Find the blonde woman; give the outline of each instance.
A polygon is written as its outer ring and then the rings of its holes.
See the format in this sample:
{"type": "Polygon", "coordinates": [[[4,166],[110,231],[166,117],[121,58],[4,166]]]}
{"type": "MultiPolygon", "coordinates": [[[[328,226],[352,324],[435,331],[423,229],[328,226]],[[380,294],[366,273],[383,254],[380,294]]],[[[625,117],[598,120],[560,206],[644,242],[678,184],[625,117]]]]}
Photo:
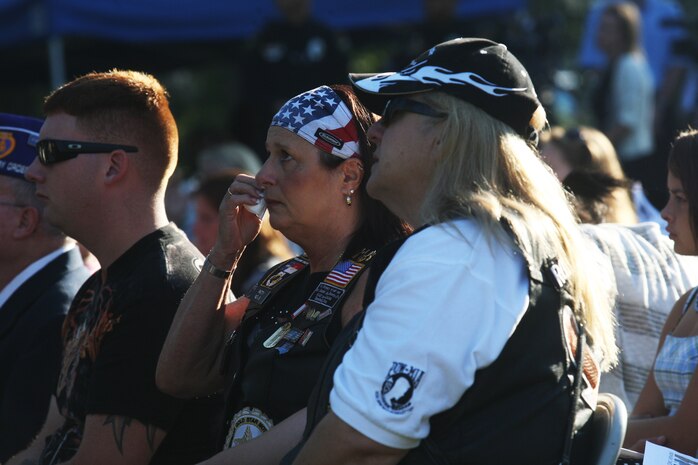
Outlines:
{"type": "MultiPolygon", "coordinates": [[[[376,258],[366,285],[365,311],[349,323],[335,345],[321,381],[309,403],[304,442],[283,460],[295,464],[400,463],[557,464],[567,454],[568,424],[573,418],[582,429],[592,409],[599,368],[611,365],[616,357],[611,314],[611,296],[592,268],[562,187],[529,144],[545,123],[545,114],[524,67],[501,43],[469,38],[441,43],[416,58],[408,68],[396,73],[351,77],[361,99],[372,111],[382,111],[382,118],[369,129],[369,139],[376,145],[375,164],[367,185],[369,194],[420,229],[390,252],[376,258]],[[584,325],[591,349],[577,336],[575,319],[584,325]],[[577,403],[569,401],[576,379],[583,392],[577,403]],[[575,369],[574,357],[585,357],[584,376],[575,369]]],[[[572,454],[583,462],[584,434],[578,434],[572,454]]]]}

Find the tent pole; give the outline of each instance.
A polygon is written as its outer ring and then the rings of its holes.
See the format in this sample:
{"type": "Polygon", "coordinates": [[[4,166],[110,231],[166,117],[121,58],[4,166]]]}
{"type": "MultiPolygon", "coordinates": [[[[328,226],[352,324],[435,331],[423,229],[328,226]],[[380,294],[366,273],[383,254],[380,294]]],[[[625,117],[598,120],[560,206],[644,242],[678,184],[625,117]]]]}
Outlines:
{"type": "Polygon", "coordinates": [[[51,87],[54,89],[66,82],[66,71],[65,60],[64,41],[62,36],[57,35],[53,35],[48,38],[47,42],[49,58],[49,66],[51,87]]]}

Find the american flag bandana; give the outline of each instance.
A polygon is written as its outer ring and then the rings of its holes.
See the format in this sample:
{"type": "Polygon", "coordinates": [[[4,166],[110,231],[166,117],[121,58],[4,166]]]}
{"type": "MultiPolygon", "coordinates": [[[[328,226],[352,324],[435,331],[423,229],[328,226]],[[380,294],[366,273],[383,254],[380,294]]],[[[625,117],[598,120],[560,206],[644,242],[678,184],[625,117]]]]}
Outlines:
{"type": "Polygon", "coordinates": [[[323,151],[344,159],[359,157],[359,149],[357,129],[355,121],[351,112],[334,90],[326,86],[321,86],[303,93],[289,100],[277,113],[272,120],[271,125],[285,128],[303,138],[323,151]]]}

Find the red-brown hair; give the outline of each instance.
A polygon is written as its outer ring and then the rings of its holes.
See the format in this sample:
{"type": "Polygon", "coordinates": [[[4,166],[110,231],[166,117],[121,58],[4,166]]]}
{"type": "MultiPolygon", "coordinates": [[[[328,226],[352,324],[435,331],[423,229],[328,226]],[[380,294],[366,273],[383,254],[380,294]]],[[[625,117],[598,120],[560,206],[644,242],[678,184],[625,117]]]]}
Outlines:
{"type": "Polygon", "coordinates": [[[56,89],[44,101],[44,111],[48,116],[58,113],[64,113],[77,118],[79,127],[93,134],[97,142],[113,143],[133,145],[139,147],[139,153],[134,155],[133,159],[139,166],[141,176],[155,187],[159,189],[173,172],[177,162],[178,140],[178,132],[174,118],[170,110],[167,92],[157,79],[148,74],[134,71],[113,70],[108,72],[94,72],[80,77],[56,89]]]}

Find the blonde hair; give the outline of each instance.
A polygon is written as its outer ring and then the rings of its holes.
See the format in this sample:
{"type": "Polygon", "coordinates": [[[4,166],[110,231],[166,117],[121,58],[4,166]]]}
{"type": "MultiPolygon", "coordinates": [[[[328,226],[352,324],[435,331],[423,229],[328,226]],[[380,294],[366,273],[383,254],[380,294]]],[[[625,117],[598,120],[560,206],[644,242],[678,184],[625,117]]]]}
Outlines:
{"type": "MultiPolygon", "coordinates": [[[[556,147],[572,169],[571,173],[588,172],[601,174],[617,182],[619,186],[609,189],[608,195],[598,194],[595,204],[603,204],[604,210],[602,222],[607,222],[625,224],[636,224],[638,220],[630,189],[626,186],[630,184],[620,164],[617,153],[611,141],[600,131],[591,127],[581,126],[577,128],[567,129],[556,126],[541,135],[541,144],[551,144],[556,147]]],[[[575,204],[580,218],[585,222],[594,222],[586,220],[583,210],[589,206],[578,200],[575,204]]]]}
{"type": "MultiPolygon", "coordinates": [[[[614,291],[607,283],[601,282],[593,271],[595,265],[585,251],[585,243],[577,224],[566,194],[558,180],[539,157],[536,151],[510,127],[469,103],[442,93],[423,94],[424,99],[437,110],[449,114],[446,120],[438,122],[442,127],[435,155],[437,159],[427,194],[420,213],[425,223],[435,224],[462,217],[474,217],[480,221],[496,240],[504,240],[506,234],[500,220],[507,220],[516,236],[535,244],[547,257],[555,257],[568,272],[575,312],[583,321],[605,368],[612,366],[617,358],[612,310],[614,291]]],[[[541,117],[537,114],[534,129],[541,129],[541,117]]]]}

